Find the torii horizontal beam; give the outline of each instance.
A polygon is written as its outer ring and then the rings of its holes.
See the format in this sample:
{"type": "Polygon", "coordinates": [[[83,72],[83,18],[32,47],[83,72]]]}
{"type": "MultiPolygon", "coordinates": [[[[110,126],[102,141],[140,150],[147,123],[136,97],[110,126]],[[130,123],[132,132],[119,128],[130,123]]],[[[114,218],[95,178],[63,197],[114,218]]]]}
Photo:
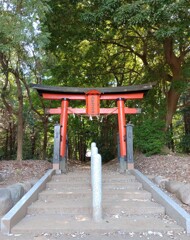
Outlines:
{"type": "MultiPolygon", "coordinates": [[[[100,108],[100,115],[117,114],[118,114],[118,108],[116,107],[114,108],[100,108]]],[[[86,109],[84,108],[76,108],[68,107],[68,109],[67,113],[70,114],[75,114],[86,115],[86,109]]],[[[141,109],[139,108],[131,108],[125,107],[124,109],[124,113],[127,114],[136,114],[141,113],[141,109]]],[[[49,114],[61,114],[61,109],[59,106],[58,108],[54,108],[46,109],[46,113],[49,114]]]]}
{"type": "MultiPolygon", "coordinates": [[[[64,99],[75,100],[86,100],[86,95],[84,94],[70,94],[48,93],[42,93],[42,95],[43,99],[50,100],[60,100],[64,99]]],[[[124,93],[120,94],[104,94],[100,95],[100,100],[116,100],[120,98],[122,98],[126,100],[129,99],[143,99],[144,95],[144,93],[124,93]]]]}

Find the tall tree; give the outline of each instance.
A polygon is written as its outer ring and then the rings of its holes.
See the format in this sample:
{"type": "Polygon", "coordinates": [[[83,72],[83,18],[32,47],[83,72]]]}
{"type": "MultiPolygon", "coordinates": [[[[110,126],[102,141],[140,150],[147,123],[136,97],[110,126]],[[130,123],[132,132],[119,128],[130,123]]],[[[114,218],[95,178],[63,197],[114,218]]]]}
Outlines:
{"type": "Polygon", "coordinates": [[[76,1],[61,0],[49,1],[52,9],[51,14],[48,14],[46,23],[51,34],[51,42],[48,49],[52,52],[53,63],[52,72],[53,78],[45,83],[67,86],[116,86],[132,84],[139,84],[151,81],[156,81],[157,85],[148,102],[146,102],[146,111],[153,117],[159,116],[161,118],[165,117],[165,130],[171,125],[173,116],[177,107],[178,99],[189,81],[189,77],[184,76],[184,67],[187,63],[190,55],[189,34],[189,11],[190,3],[186,0],[179,1],[167,0],[140,0],[130,1],[108,0],[101,1],[97,0],[91,1],[76,0],[76,1]]]}
{"type": "Polygon", "coordinates": [[[146,73],[155,75],[155,66],[158,62],[162,69],[162,78],[160,75],[160,81],[165,81],[166,98],[167,102],[166,107],[166,128],[168,128],[172,121],[172,118],[176,110],[178,101],[182,91],[185,81],[182,70],[184,64],[190,56],[190,35],[189,26],[190,16],[189,12],[190,4],[188,0],[175,1],[171,0],[162,0],[158,1],[152,0],[141,0],[126,2],[127,1],[109,0],[103,1],[91,1],[86,9],[86,13],[83,15],[83,19],[89,24],[94,25],[97,30],[101,29],[101,38],[105,39],[104,42],[111,42],[126,49],[138,57],[142,62],[146,71],[146,73]],[[121,33],[118,38],[115,34],[107,37],[105,30],[105,25],[109,25],[114,28],[117,28],[120,33],[121,33]]]}
{"type": "Polygon", "coordinates": [[[11,115],[15,115],[17,119],[17,160],[22,160],[23,137],[24,129],[24,98],[26,94],[26,88],[29,80],[30,72],[30,65],[32,61],[34,66],[35,55],[33,53],[40,55],[40,49],[46,45],[48,36],[45,30],[42,34],[41,25],[41,21],[45,16],[45,12],[49,9],[46,0],[24,1],[20,0],[18,1],[11,0],[7,1],[2,1],[0,8],[0,12],[1,16],[0,21],[0,68],[3,78],[3,86],[1,91],[1,95],[6,111],[11,115]],[[11,100],[11,93],[14,88],[17,99],[16,103],[11,100]]]}

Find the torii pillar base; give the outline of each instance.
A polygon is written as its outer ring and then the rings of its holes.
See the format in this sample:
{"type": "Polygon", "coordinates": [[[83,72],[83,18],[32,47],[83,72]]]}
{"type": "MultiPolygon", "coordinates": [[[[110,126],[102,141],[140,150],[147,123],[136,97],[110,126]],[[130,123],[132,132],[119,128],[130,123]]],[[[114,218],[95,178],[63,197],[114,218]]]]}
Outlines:
{"type": "Polygon", "coordinates": [[[67,161],[66,157],[60,157],[60,162],[59,166],[62,173],[67,173],[67,161]]]}
{"type": "Polygon", "coordinates": [[[134,163],[128,163],[127,166],[128,171],[129,170],[133,170],[134,168],[134,163]]]}
{"type": "Polygon", "coordinates": [[[124,157],[120,157],[119,161],[120,165],[120,173],[125,173],[126,172],[127,162],[126,164],[126,159],[124,157]]]}

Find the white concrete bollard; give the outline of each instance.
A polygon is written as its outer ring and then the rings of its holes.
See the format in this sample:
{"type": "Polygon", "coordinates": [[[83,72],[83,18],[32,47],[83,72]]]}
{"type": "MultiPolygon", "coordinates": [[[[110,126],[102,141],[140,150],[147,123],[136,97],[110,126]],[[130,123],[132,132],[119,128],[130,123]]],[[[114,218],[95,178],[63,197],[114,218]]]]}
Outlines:
{"type": "Polygon", "coordinates": [[[91,143],[91,148],[94,147],[96,147],[96,143],[94,142],[91,143]]]}
{"type": "Polygon", "coordinates": [[[92,196],[93,214],[93,218],[95,222],[98,222],[102,220],[102,162],[101,155],[99,154],[97,154],[93,156],[93,162],[94,162],[92,170],[92,180],[93,178],[92,185],[92,196]]]}
{"type": "Polygon", "coordinates": [[[98,154],[98,148],[95,146],[90,145],[92,146],[91,149],[91,186],[93,186],[93,179],[92,175],[93,177],[92,170],[94,167],[94,156],[98,154]]]}

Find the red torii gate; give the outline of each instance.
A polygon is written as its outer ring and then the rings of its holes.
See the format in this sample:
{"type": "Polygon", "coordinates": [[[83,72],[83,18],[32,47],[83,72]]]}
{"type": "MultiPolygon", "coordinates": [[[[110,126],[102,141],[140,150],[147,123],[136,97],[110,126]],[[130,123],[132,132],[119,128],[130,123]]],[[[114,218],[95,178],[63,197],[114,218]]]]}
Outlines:
{"type": "MultiPolygon", "coordinates": [[[[62,87],[47,86],[43,85],[36,84],[32,84],[31,87],[37,90],[39,94],[43,99],[52,100],[61,100],[61,106],[57,108],[49,109],[47,111],[48,114],[60,114],[60,124],[61,128],[60,133],[61,137],[60,148],[60,156],[62,160],[65,160],[66,152],[66,144],[67,130],[68,114],[75,114],[86,115],[90,117],[111,114],[118,114],[119,135],[120,147],[120,161],[125,161],[126,153],[126,123],[125,114],[136,114],[142,112],[137,108],[131,108],[125,107],[125,101],[128,100],[143,99],[144,95],[153,87],[153,84],[149,84],[137,85],[132,86],[101,88],[84,88],[62,87]],[[100,108],[100,100],[117,100],[117,107],[113,108],[100,108]],[[86,101],[86,108],[75,108],[69,107],[69,100],[82,100],[86,101]]],[[[128,168],[133,168],[133,165],[128,164],[128,168]]]]}

